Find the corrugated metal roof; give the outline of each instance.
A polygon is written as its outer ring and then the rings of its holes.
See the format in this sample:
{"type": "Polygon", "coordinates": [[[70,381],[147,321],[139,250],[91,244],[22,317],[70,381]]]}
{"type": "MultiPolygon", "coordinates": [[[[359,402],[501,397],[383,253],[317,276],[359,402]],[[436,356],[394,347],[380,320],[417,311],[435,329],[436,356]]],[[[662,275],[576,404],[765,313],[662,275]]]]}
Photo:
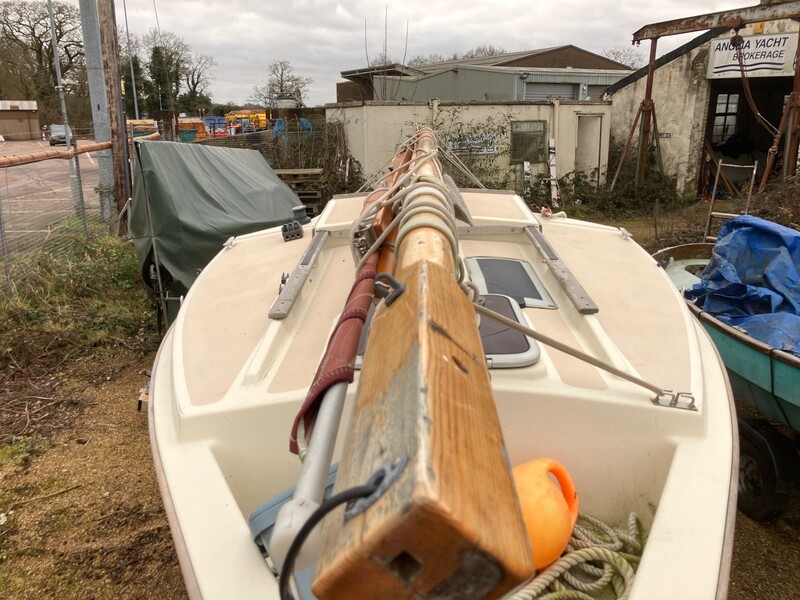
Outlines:
{"type": "Polygon", "coordinates": [[[368,77],[380,75],[388,76],[399,75],[411,76],[447,70],[456,66],[492,66],[566,47],[568,46],[556,46],[546,48],[513,52],[504,54],[466,59],[451,60],[432,64],[408,66],[400,64],[385,65],[372,67],[365,67],[339,72],[344,79],[353,79],[357,77],[368,77]]]}
{"type": "Polygon", "coordinates": [[[520,51],[491,56],[466,59],[461,59],[423,65],[418,66],[417,68],[427,71],[447,69],[457,65],[474,65],[493,66],[519,59],[540,54],[561,48],[565,48],[567,46],[556,46],[546,48],[520,51]]]}
{"type": "Polygon", "coordinates": [[[525,79],[527,83],[584,83],[592,85],[610,85],[619,81],[626,74],[632,71],[589,70],[569,69],[540,69],[516,69],[521,75],[525,75],[525,79]]]}
{"type": "Polygon", "coordinates": [[[392,64],[390,65],[381,65],[373,67],[366,67],[354,69],[346,71],[341,71],[340,74],[343,78],[355,81],[357,78],[368,79],[374,76],[381,76],[379,75],[390,76],[404,75],[411,76],[418,75],[424,72],[416,68],[398,64],[392,64]]]}
{"type": "Polygon", "coordinates": [[[38,110],[37,102],[30,100],[0,100],[0,110],[38,110]]]}

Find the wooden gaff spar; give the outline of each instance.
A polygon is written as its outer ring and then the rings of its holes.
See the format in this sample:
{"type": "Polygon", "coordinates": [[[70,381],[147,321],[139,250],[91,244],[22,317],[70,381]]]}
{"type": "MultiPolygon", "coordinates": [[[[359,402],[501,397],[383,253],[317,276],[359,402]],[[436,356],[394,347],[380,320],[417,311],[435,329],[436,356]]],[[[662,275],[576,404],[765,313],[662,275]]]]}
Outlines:
{"type": "Polygon", "coordinates": [[[324,554],[318,566],[313,593],[323,600],[335,598],[438,597],[497,598],[529,577],[533,571],[532,559],[512,481],[474,311],[458,282],[460,262],[452,219],[453,210],[441,190],[445,189],[433,133],[427,128],[418,132],[413,148],[414,192],[407,194],[403,211],[415,213],[399,227],[395,280],[406,287],[389,306],[381,302],[372,321],[357,395],[337,482],[338,491],[366,483],[382,467],[397,477],[377,491],[372,505],[344,520],[339,510],[326,521],[324,554]]]}

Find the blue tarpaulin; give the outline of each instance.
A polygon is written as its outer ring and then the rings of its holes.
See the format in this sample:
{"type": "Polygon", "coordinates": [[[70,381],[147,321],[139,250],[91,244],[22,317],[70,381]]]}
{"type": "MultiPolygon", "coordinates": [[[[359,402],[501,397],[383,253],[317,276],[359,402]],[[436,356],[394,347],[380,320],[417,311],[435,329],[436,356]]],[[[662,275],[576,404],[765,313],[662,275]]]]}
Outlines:
{"type": "Polygon", "coordinates": [[[685,292],[687,298],[692,299],[696,305],[725,323],[745,330],[750,336],[776,348],[800,355],[800,236],[800,232],[753,216],[744,215],[730,219],[721,228],[711,261],[700,274],[701,282],[685,292]]]}

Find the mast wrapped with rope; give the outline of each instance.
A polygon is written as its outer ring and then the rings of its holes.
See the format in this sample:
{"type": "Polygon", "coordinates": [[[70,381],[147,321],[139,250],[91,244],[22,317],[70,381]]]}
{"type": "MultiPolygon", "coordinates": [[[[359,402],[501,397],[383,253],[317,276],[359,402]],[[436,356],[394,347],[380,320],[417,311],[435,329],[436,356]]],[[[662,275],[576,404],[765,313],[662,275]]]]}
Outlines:
{"type": "MultiPolygon", "coordinates": [[[[374,295],[377,265],[393,264],[393,246],[388,245],[366,257],[357,266],[355,279],[343,310],[331,335],[304,402],[294,421],[290,438],[290,451],[298,455],[303,462],[303,468],[291,500],[282,507],[276,519],[272,534],[271,555],[277,566],[282,564],[300,530],[322,502],[348,385],[354,378],[354,365],[362,330],[374,295]]],[[[383,201],[403,182],[411,156],[407,149],[398,153],[392,162],[392,168],[379,182],[374,191],[366,198],[361,217],[372,219],[371,228],[378,234],[385,233],[387,238],[396,232],[386,230],[391,220],[383,201]]],[[[304,568],[315,563],[317,542],[307,545],[296,561],[304,568]]],[[[319,541],[319,533],[314,533],[315,540],[319,541]]]]}
{"type": "Polygon", "coordinates": [[[378,274],[388,300],[379,304],[371,325],[356,400],[336,485],[338,491],[371,481],[378,485],[375,493],[335,513],[326,521],[324,554],[318,566],[313,593],[322,600],[337,598],[422,598],[426,597],[497,598],[531,576],[533,564],[505,450],[474,311],[458,282],[463,277],[452,198],[443,180],[433,132],[425,128],[415,136],[409,175],[390,201],[397,215],[386,231],[396,231],[396,265],[393,276],[378,274]]]}

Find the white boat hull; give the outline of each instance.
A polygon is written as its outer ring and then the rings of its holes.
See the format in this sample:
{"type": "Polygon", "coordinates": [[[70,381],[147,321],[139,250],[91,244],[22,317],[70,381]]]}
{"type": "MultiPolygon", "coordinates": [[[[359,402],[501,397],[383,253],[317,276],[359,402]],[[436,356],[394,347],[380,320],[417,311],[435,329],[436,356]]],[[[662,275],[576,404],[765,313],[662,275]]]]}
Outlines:
{"type": "MultiPolygon", "coordinates": [[[[570,470],[585,512],[615,525],[624,525],[630,512],[638,513],[650,534],[631,597],[640,600],[725,598],[733,533],[738,452],[735,419],[724,369],[705,331],[691,316],[669,280],[644,250],[611,228],[560,218],[539,220],[514,195],[464,193],[476,225],[460,233],[463,256],[504,256],[528,260],[558,305],[558,310],[522,309],[530,326],[646,380],[693,394],[697,411],[654,405],[651,392],[544,346],[539,362],[529,367],[492,370],[492,387],[511,465],[539,457],[555,458],[570,470]],[[522,229],[541,226],[543,233],[600,308],[597,314],[579,314],[522,229]]],[[[292,270],[312,237],[309,225],[304,240],[284,243],[278,229],[244,236],[219,254],[198,278],[160,349],[151,382],[150,424],[156,468],[189,593],[194,598],[278,598],[277,582],[249,533],[247,518],[262,502],[297,483],[301,463],[288,450],[289,431],[352,281],[352,262],[345,232],[361,206],[361,198],[334,199],[314,227],[331,232],[287,319],[271,320],[266,316],[277,293],[280,274],[292,270]]],[[[358,381],[349,390],[335,460],[338,456],[358,381]]]]}

